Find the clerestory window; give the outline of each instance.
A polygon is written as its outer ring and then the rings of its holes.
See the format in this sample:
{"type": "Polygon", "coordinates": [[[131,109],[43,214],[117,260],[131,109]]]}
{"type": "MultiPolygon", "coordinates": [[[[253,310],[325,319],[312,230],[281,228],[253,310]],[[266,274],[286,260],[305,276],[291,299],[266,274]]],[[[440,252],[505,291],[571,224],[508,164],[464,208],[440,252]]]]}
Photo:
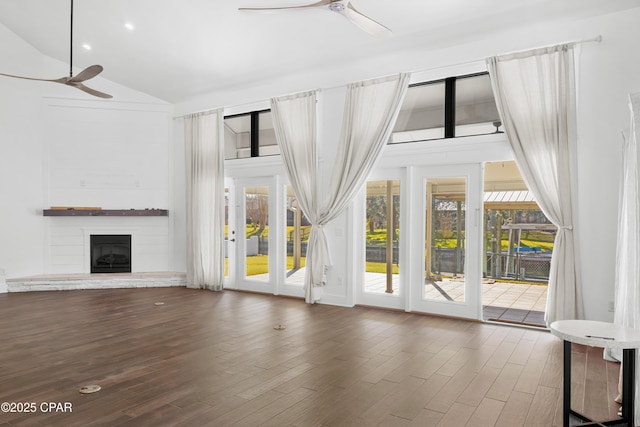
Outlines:
{"type": "Polygon", "coordinates": [[[224,117],[225,160],[263,156],[276,155],[280,154],[275,135],[272,119],[272,115],[270,110],[263,110],[224,117]]]}
{"type": "Polygon", "coordinates": [[[488,72],[470,75],[452,77],[440,80],[414,84],[410,86],[400,111],[392,136],[390,143],[401,143],[487,134],[499,132],[501,125],[492,90],[488,72]]]}

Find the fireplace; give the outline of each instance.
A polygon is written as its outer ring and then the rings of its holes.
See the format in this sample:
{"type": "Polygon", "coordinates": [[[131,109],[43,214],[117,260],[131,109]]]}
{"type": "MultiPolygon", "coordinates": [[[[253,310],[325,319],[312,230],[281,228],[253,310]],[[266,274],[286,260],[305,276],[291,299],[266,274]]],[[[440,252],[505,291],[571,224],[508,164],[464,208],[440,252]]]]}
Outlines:
{"type": "Polygon", "coordinates": [[[90,242],[91,264],[91,273],[112,273],[131,272],[131,235],[90,235],[90,242]]]}

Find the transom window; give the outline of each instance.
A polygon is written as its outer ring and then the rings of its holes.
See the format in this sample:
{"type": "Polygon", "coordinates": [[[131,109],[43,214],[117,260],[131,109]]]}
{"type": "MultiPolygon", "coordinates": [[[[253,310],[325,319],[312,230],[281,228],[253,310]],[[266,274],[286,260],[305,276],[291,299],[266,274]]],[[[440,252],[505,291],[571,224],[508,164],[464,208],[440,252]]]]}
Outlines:
{"type": "Polygon", "coordinates": [[[391,143],[399,143],[459,137],[494,133],[499,131],[501,125],[488,73],[480,73],[415,84],[410,86],[400,111],[392,136],[391,143]]]}
{"type": "MultiPolygon", "coordinates": [[[[488,72],[454,77],[410,85],[393,131],[390,143],[401,143],[488,134],[499,132],[502,126],[496,106],[488,72]]],[[[280,154],[273,126],[272,114],[270,110],[263,110],[228,116],[224,119],[225,160],[276,155],[280,154]]]]}
{"type": "Polygon", "coordinates": [[[225,160],[263,156],[276,155],[280,154],[273,126],[272,115],[270,110],[265,110],[224,117],[225,160]]]}

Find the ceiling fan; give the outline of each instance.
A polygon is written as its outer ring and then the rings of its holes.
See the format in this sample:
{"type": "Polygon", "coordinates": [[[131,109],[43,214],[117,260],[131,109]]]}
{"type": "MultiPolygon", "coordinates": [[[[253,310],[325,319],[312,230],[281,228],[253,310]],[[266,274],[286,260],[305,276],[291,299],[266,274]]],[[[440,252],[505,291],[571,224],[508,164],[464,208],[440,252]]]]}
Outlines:
{"type": "Polygon", "coordinates": [[[308,5],[281,7],[259,8],[238,8],[242,11],[270,11],[293,10],[300,10],[316,8],[322,8],[340,14],[364,31],[377,36],[385,36],[391,34],[391,30],[383,25],[366,16],[355,9],[351,3],[351,0],[321,0],[308,5]]]}
{"type": "Polygon", "coordinates": [[[20,76],[0,73],[1,76],[30,80],[52,82],[59,83],[74,87],[94,96],[102,98],[112,98],[112,95],[111,95],[95,90],[84,85],[83,82],[96,76],[103,71],[103,67],[100,65],[93,65],[86,68],[75,76],[73,76],[73,0],[69,0],[71,4],[70,13],[70,67],[69,76],[56,79],[45,79],[20,76]]]}

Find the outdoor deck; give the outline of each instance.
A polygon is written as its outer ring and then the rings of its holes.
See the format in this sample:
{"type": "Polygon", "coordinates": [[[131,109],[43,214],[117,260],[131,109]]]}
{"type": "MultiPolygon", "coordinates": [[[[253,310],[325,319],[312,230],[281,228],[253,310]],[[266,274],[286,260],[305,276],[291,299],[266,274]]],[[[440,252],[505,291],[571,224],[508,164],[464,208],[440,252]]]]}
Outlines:
{"type": "MultiPolygon", "coordinates": [[[[544,314],[547,296],[547,286],[543,285],[502,282],[494,282],[487,280],[483,281],[482,299],[484,319],[494,321],[522,324],[545,327],[544,314]]],[[[441,281],[435,282],[435,286],[426,283],[425,293],[430,298],[438,300],[462,301],[464,296],[464,282],[462,277],[457,278],[445,278],[441,281]]],[[[386,274],[366,272],[365,277],[365,292],[378,293],[385,293],[386,287],[386,274]]],[[[304,268],[297,271],[288,278],[288,283],[304,283],[304,268]]],[[[398,275],[393,275],[393,282],[394,294],[399,291],[398,275]]]]}

